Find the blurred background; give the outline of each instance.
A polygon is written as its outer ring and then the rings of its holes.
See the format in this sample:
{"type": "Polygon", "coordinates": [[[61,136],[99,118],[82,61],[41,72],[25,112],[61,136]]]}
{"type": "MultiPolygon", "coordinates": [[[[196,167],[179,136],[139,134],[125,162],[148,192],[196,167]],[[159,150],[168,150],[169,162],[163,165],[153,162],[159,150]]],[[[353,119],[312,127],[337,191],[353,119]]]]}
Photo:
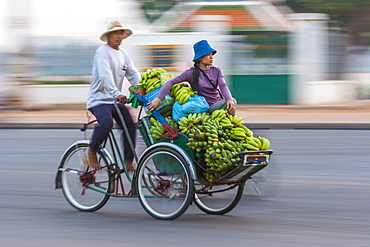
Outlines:
{"type": "MultiPolygon", "coordinates": [[[[172,73],[178,73],[192,66],[193,43],[206,38],[217,51],[214,64],[222,68],[233,95],[240,104],[294,104],[313,105],[370,99],[370,2],[366,0],[313,0],[235,1],[127,0],[69,0],[59,1],[37,0],[0,0],[0,109],[40,109],[73,106],[84,109],[90,81],[94,52],[102,43],[98,38],[105,30],[109,21],[118,20],[135,32],[120,45],[126,49],[140,72],[153,67],[161,67],[172,73]]],[[[125,90],[129,86],[126,81],[125,90]]]]}

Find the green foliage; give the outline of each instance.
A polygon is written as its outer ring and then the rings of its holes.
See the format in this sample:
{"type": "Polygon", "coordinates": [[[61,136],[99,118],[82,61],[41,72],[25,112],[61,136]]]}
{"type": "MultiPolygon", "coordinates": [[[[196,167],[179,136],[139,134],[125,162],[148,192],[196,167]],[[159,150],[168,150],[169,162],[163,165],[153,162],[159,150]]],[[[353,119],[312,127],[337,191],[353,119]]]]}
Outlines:
{"type": "Polygon", "coordinates": [[[179,1],[173,0],[155,0],[157,1],[151,0],[138,0],[138,2],[142,4],[142,8],[144,12],[147,19],[151,22],[155,21],[158,18],[165,12],[168,10],[179,1]]]}
{"type": "Polygon", "coordinates": [[[361,44],[363,40],[361,38],[361,34],[366,32],[370,32],[370,1],[368,0],[286,0],[286,4],[294,11],[298,13],[325,13],[329,15],[330,19],[329,26],[332,27],[336,27],[352,35],[354,39],[354,44],[361,44]]]}

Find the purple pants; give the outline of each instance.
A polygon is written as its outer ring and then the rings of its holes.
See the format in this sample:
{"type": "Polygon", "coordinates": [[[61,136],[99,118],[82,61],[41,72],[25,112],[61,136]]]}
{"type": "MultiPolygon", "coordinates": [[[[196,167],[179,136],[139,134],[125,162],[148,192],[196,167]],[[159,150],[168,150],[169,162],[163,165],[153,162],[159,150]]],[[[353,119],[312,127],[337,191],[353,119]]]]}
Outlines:
{"type": "MultiPolygon", "coordinates": [[[[98,123],[94,129],[91,140],[90,147],[95,151],[97,151],[102,143],[108,136],[110,131],[113,127],[113,118],[121,128],[123,130],[122,124],[113,104],[100,104],[100,105],[93,107],[89,109],[96,118],[98,123]]],[[[129,134],[132,139],[135,147],[136,145],[136,128],[129,111],[124,104],[119,103],[118,105],[121,112],[124,120],[129,131],[129,134]]],[[[130,146],[127,135],[122,130],[122,135],[124,154],[124,159],[128,161],[133,161],[134,157],[133,151],[130,146]]]]}

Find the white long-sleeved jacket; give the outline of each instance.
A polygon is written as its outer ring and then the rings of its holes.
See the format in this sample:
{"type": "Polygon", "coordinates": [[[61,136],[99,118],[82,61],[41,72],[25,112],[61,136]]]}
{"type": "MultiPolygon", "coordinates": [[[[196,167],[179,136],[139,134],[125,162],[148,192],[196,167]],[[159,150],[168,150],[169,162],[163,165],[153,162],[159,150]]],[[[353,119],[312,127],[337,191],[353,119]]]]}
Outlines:
{"type": "Polygon", "coordinates": [[[87,99],[87,109],[98,105],[107,103],[111,104],[117,96],[122,94],[121,92],[124,79],[126,77],[130,84],[135,85],[139,85],[140,75],[131,60],[127,53],[124,49],[120,48],[116,50],[112,48],[106,43],[98,48],[95,54],[94,59],[92,73],[92,79],[90,83],[90,90],[87,99]]]}

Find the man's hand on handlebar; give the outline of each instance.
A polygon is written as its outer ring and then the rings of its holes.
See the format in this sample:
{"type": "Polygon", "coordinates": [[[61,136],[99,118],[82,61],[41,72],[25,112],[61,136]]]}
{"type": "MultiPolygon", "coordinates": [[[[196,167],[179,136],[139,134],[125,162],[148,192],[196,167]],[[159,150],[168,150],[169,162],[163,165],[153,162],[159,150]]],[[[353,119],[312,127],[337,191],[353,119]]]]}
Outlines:
{"type": "Polygon", "coordinates": [[[115,98],[121,103],[126,104],[128,100],[126,96],[124,95],[119,95],[115,98]]]}

